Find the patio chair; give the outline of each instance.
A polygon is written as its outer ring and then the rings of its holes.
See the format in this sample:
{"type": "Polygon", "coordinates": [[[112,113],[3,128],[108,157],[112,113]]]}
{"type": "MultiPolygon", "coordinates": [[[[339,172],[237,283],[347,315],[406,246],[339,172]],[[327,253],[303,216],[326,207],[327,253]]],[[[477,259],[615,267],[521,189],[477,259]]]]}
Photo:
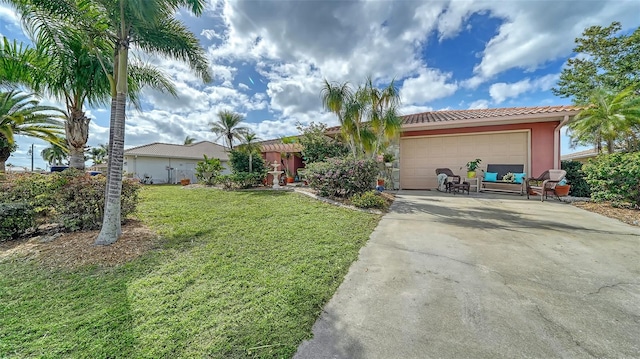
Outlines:
{"type": "Polygon", "coordinates": [[[527,198],[529,199],[531,194],[535,193],[540,195],[542,202],[547,198],[549,193],[553,193],[556,197],[556,198],[560,199],[555,190],[556,185],[565,178],[566,174],[565,170],[552,169],[544,172],[537,178],[528,178],[526,181],[526,186],[527,198]]]}
{"type": "Polygon", "coordinates": [[[465,189],[469,194],[469,183],[461,181],[461,176],[455,174],[448,168],[436,168],[436,175],[443,174],[447,176],[447,181],[445,184],[446,192],[453,192],[457,191],[461,189],[464,193],[465,189]]]}

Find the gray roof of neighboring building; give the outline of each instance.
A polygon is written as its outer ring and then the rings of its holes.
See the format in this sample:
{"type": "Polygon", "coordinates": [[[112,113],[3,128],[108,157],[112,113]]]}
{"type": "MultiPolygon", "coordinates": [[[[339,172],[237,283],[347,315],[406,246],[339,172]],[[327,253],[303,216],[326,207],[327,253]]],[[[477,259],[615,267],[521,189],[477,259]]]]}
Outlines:
{"type": "Polygon", "coordinates": [[[217,158],[223,161],[228,161],[229,158],[227,148],[218,144],[208,141],[202,141],[190,145],[170,144],[157,142],[145,145],[135,147],[125,150],[124,156],[141,156],[167,158],[196,159],[202,159],[205,154],[210,158],[217,158]]]}
{"type": "Polygon", "coordinates": [[[593,148],[594,149],[590,149],[572,153],[566,154],[561,156],[561,160],[569,160],[580,159],[596,157],[598,154],[597,149],[593,148]]]}

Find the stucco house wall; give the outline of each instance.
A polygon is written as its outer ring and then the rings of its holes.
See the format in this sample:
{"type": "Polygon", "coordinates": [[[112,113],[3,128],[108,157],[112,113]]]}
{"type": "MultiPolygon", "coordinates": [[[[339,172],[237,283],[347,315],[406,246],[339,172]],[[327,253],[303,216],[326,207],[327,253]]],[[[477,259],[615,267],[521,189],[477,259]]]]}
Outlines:
{"type": "Polygon", "coordinates": [[[179,183],[181,179],[190,179],[192,183],[198,183],[195,174],[195,168],[198,162],[203,161],[205,153],[210,158],[217,158],[221,160],[224,169],[221,173],[226,174],[230,173],[230,166],[228,162],[228,155],[225,147],[208,141],[203,141],[190,145],[182,145],[158,143],[154,143],[125,150],[123,166],[127,176],[142,180],[147,176],[151,178],[154,184],[169,183],[179,183]]]}

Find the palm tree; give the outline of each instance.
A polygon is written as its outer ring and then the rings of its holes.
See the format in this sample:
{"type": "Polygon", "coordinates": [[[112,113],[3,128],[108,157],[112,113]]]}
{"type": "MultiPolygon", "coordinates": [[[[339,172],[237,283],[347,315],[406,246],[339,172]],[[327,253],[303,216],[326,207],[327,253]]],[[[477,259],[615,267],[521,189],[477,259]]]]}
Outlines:
{"type": "Polygon", "coordinates": [[[573,146],[595,144],[598,153],[602,153],[602,143],[606,144],[607,153],[614,153],[616,141],[624,141],[634,137],[635,133],[640,125],[640,97],[635,92],[632,86],[617,94],[613,94],[603,89],[595,90],[589,98],[589,103],[568,125],[568,132],[573,146]]]}
{"type": "Polygon", "coordinates": [[[330,83],[325,78],[321,94],[322,102],[325,109],[335,114],[338,118],[341,128],[341,134],[343,138],[348,145],[353,155],[357,157],[357,152],[355,134],[359,132],[359,122],[353,119],[358,118],[361,112],[357,102],[355,99],[355,95],[350,85],[346,82],[341,84],[336,82],[330,83]]]}
{"type": "Polygon", "coordinates": [[[129,48],[134,44],[144,51],[184,61],[205,81],[210,80],[209,67],[203,50],[194,34],[189,31],[186,26],[175,18],[175,12],[181,7],[197,16],[201,14],[205,4],[205,0],[117,0],[115,1],[100,1],[101,8],[95,12],[98,21],[91,21],[91,25],[96,31],[88,36],[102,36],[106,29],[110,39],[115,45],[113,71],[109,75],[112,93],[109,148],[110,152],[108,164],[107,189],[102,229],[95,242],[98,245],[108,245],[113,243],[121,236],[121,204],[125,117],[126,103],[128,90],[129,48]]]}
{"type": "Polygon", "coordinates": [[[233,139],[242,140],[244,135],[249,129],[239,124],[245,119],[239,114],[228,111],[221,111],[217,114],[218,120],[209,123],[212,132],[218,135],[217,139],[224,137],[227,144],[230,150],[233,150],[233,139]]]}
{"type": "MultiPolygon", "coordinates": [[[[67,159],[68,153],[68,149],[59,145],[53,144],[47,147],[41,151],[41,155],[44,160],[51,166],[57,165],[62,167],[63,163],[62,164],[63,160],[67,159]]],[[[60,139],[60,143],[64,143],[64,139],[60,139]]]]}
{"type": "Polygon", "coordinates": [[[371,152],[374,159],[387,143],[389,139],[394,137],[400,132],[401,124],[397,109],[400,104],[400,96],[394,80],[385,88],[381,90],[374,86],[371,78],[369,76],[361,92],[360,100],[367,109],[367,123],[372,135],[374,141],[371,152]]]}
{"type": "Polygon", "coordinates": [[[241,150],[247,152],[249,155],[249,171],[251,174],[253,167],[252,169],[253,156],[254,152],[259,154],[260,149],[260,145],[256,142],[259,140],[258,136],[254,133],[249,130],[242,135],[243,144],[240,147],[241,150]]]}
{"type": "Polygon", "coordinates": [[[195,142],[195,138],[188,136],[186,136],[184,141],[184,145],[190,145],[194,143],[195,142]]]}
{"type": "Polygon", "coordinates": [[[23,135],[48,141],[54,144],[60,145],[58,136],[62,134],[63,125],[62,122],[64,112],[57,108],[48,106],[41,106],[33,94],[27,94],[12,90],[10,91],[0,92],[0,172],[5,172],[5,162],[9,158],[11,153],[16,149],[14,135],[23,135]]]}
{"type": "Polygon", "coordinates": [[[100,145],[100,147],[94,147],[89,150],[89,157],[92,161],[94,165],[103,163],[105,158],[107,155],[107,150],[105,145],[100,145]]]}
{"type": "MultiPolygon", "coordinates": [[[[65,124],[66,137],[70,151],[70,167],[84,170],[84,150],[88,140],[90,119],[86,117],[83,107],[85,103],[94,106],[106,105],[111,96],[111,87],[108,79],[104,72],[104,68],[112,69],[112,58],[113,48],[110,42],[98,39],[87,42],[78,30],[51,20],[46,10],[41,8],[42,4],[34,5],[35,1],[12,0],[22,17],[32,41],[35,45],[35,49],[21,46],[18,50],[15,44],[7,54],[3,62],[11,65],[10,78],[14,81],[28,86],[36,91],[65,102],[67,109],[67,118],[65,124]],[[23,71],[21,64],[28,64],[29,71],[23,71]]],[[[143,85],[148,85],[175,95],[175,88],[165,76],[148,66],[135,66],[133,71],[131,91],[129,95],[137,107],[138,93],[143,85]]],[[[7,39],[4,46],[7,48],[7,39]]]]}
{"type": "MultiPolygon", "coordinates": [[[[205,4],[205,0],[102,0],[88,1],[62,0],[39,0],[36,15],[47,21],[44,28],[53,32],[57,31],[56,24],[72,28],[96,54],[100,54],[101,40],[110,45],[109,52],[112,56],[111,66],[100,56],[96,56],[109,81],[111,101],[110,132],[106,198],[103,225],[95,244],[112,244],[121,235],[120,200],[122,189],[122,175],[124,144],[125,111],[127,99],[134,100],[128,89],[135,87],[135,77],[129,59],[129,49],[133,46],[144,52],[155,55],[160,55],[186,62],[203,80],[208,81],[210,77],[208,63],[203,50],[194,34],[189,31],[186,26],[175,18],[175,14],[178,9],[185,9],[197,16],[201,14],[205,4]]],[[[28,1],[22,0],[12,0],[13,5],[19,6],[28,1]]],[[[33,15],[28,12],[22,12],[26,19],[33,15]]],[[[144,78],[150,76],[138,76],[144,78]]]]}
{"type": "Polygon", "coordinates": [[[10,86],[17,84],[26,84],[31,77],[34,70],[38,72],[38,68],[34,68],[31,64],[38,61],[39,55],[35,50],[15,41],[11,42],[4,36],[0,42],[0,86],[10,86]]]}
{"type": "Polygon", "coordinates": [[[336,114],[340,122],[343,139],[347,142],[354,157],[359,157],[369,152],[375,158],[391,138],[399,133],[401,123],[397,111],[400,101],[399,92],[393,80],[386,88],[381,90],[374,86],[371,78],[367,78],[365,84],[354,91],[348,83],[330,83],[325,79],[321,95],[324,108],[336,114]]]}

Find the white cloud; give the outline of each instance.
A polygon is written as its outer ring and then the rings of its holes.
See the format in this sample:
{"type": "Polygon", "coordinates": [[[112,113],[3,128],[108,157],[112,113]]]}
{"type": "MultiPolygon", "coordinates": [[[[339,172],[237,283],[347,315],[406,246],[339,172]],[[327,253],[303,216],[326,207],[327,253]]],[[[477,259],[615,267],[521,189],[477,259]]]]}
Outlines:
{"type": "Polygon", "coordinates": [[[470,103],[468,109],[487,109],[489,106],[489,101],[484,99],[480,99],[470,103]]]}
{"type": "Polygon", "coordinates": [[[212,29],[203,29],[200,34],[209,40],[212,40],[216,39],[220,40],[224,39],[224,35],[219,33],[212,29]]]}
{"type": "Polygon", "coordinates": [[[425,112],[429,112],[434,110],[434,108],[430,106],[407,105],[406,105],[404,105],[399,109],[399,113],[402,115],[407,115],[425,112]]]}
{"type": "Polygon", "coordinates": [[[418,71],[418,76],[405,79],[400,92],[403,103],[410,104],[423,104],[436,99],[450,96],[457,90],[458,85],[454,83],[446,83],[451,78],[452,74],[444,74],[437,70],[423,68],[418,71]]]}
{"type": "Polygon", "coordinates": [[[532,81],[528,77],[522,80],[514,83],[496,83],[490,86],[490,90],[489,91],[490,95],[496,104],[499,104],[509,98],[515,98],[524,93],[535,91],[545,91],[550,89],[557,81],[559,77],[559,74],[550,74],[536,79],[532,81]]]}
{"type": "Polygon", "coordinates": [[[613,0],[611,1],[558,1],[553,3],[553,10],[549,8],[549,2],[541,1],[524,2],[486,1],[470,3],[465,1],[452,1],[447,8],[447,13],[440,18],[439,27],[442,37],[449,37],[458,33],[463,19],[467,18],[473,13],[487,11],[493,16],[504,19],[504,23],[498,28],[498,34],[489,41],[481,55],[481,62],[474,67],[475,76],[463,84],[469,88],[475,88],[481,83],[509,69],[517,68],[527,71],[536,70],[549,61],[569,55],[574,45],[573,40],[580,35],[586,27],[594,25],[608,25],[613,21],[620,21],[628,28],[638,27],[638,3],[634,0],[613,0]]]}
{"type": "Polygon", "coordinates": [[[11,25],[15,27],[15,28],[19,28],[20,26],[20,19],[16,12],[13,9],[13,8],[3,4],[1,5],[0,6],[0,19],[4,22],[6,22],[5,26],[6,25],[11,25]]]}

